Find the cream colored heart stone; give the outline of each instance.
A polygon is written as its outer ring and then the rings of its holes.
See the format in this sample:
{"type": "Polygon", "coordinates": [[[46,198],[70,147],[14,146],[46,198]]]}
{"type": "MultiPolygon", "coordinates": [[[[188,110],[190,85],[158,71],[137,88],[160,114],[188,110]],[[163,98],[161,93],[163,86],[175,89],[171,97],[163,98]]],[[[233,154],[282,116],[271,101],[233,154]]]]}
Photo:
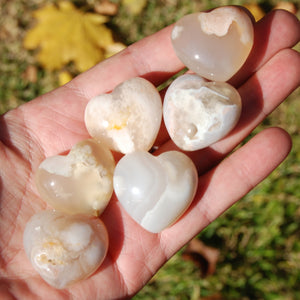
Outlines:
{"type": "Polygon", "coordinates": [[[174,49],[180,60],[190,69],[201,76],[214,81],[227,81],[239,70],[246,60],[252,48],[254,39],[253,26],[251,19],[243,9],[233,6],[218,7],[210,12],[204,12],[196,13],[185,16],[176,23],[172,32],[171,37],[174,49]]]}
{"type": "Polygon", "coordinates": [[[116,167],[114,177],[114,189],[119,201],[130,216],[139,224],[148,231],[154,233],[158,233],[172,224],[184,213],[191,203],[194,197],[197,188],[198,178],[197,171],[193,163],[190,158],[181,152],[173,151],[166,152],[156,157],[147,152],[138,151],[126,155],[119,161],[116,167]]]}
{"type": "Polygon", "coordinates": [[[185,74],[177,78],[169,87],[165,95],[163,111],[165,125],[171,138],[178,147],[187,151],[195,151],[206,147],[216,142],[228,134],[234,128],[238,121],[241,113],[241,99],[237,90],[226,82],[209,82],[202,78],[196,75],[185,74]]]}
{"type": "Polygon", "coordinates": [[[111,94],[106,94],[100,95],[90,100],[86,107],[85,114],[85,122],[87,130],[92,137],[107,144],[110,149],[124,153],[128,153],[139,150],[148,151],[152,146],[158,133],[160,127],[162,116],[162,105],[160,96],[156,88],[148,81],[142,78],[133,78],[124,82],[116,87],[111,94]]]}
{"type": "Polygon", "coordinates": [[[55,156],[47,158],[41,163],[36,173],[36,185],[42,199],[46,201],[49,205],[58,210],[70,214],[81,214],[98,215],[102,213],[110,200],[113,190],[113,174],[115,166],[114,158],[108,148],[95,141],[90,139],[79,142],[73,147],[67,156],[55,156]]]}
{"type": "Polygon", "coordinates": [[[62,289],[88,277],[97,270],[103,261],[106,255],[108,247],[108,233],[103,223],[97,218],[93,218],[86,216],[72,215],[65,215],[59,211],[45,210],[33,216],[26,225],[23,237],[24,248],[27,255],[32,264],[35,269],[45,281],[55,288],[62,289]]]}

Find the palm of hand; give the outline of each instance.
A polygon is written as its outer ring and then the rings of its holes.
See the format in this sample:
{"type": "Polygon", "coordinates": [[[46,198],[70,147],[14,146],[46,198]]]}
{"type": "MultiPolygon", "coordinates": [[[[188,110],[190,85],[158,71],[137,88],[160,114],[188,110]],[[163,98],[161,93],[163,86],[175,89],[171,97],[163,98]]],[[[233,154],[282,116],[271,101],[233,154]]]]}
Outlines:
{"type": "MultiPolygon", "coordinates": [[[[31,266],[22,248],[22,237],[25,224],[34,213],[46,208],[46,204],[39,198],[34,183],[34,171],[45,157],[67,151],[75,143],[88,137],[83,121],[83,112],[88,99],[97,94],[110,91],[117,84],[131,77],[142,76],[156,84],[160,84],[183,67],[173,53],[169,40],[170,27],[130,47],[122,53],[102,63],[74,80],[68,85],[41,97],[6,114],[0,118],[1,130],[0,158],[1,216],[0,220],[1,284],[0,295],[13,295],[17,297],[41,297],[47,295],[47,299],[61,299],[73,296],[79,299],[113,299],[132,296],[145,284],[164,262],[189,240],[269,174],[286,156],[290,148],[290,140],[286,133],[279,129],[269,129],[255,137],[246,145],[221,162],[224,157],[295,88],[299,85],[299,54],[287,48],[291,47],[299,41],[300,33],[299,23],[293,16],[284,12],[274,12],[255,25],[256,39],[254,48],[248,62],[231,82],[238,87],[243,100],[243,111],[241,120],[234,132],[224,139],[211,147],[191,154],[200,174],[198,191],[192,206],[176,224],[159,234],[148,233],[138,226],[122,209],[114,196],[101,218],[107,227],[110,238],[109,252],[105,261],[98,271],[90,278],[63,291],[55,290],[43,282],[31,266]],[[281,33],[279,41],[277,34],[280,26],[281,33]],[[154,54],[153,49],[154,42],[157,46],[154,54]],[[124,72],[118,71],[121,64],[124,72]],[[280,83],[285,77],[285,84],[280,83]]],[[[158,153],[175,148],[162,128],[157,141],[158,153]]]]}

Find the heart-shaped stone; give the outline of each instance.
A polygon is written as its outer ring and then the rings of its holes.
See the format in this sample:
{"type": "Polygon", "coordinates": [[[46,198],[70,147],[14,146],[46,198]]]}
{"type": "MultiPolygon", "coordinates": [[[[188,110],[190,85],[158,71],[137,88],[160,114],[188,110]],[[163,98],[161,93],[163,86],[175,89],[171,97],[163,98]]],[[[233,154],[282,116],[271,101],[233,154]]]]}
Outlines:
{"type": "Polygon", "coordinates": [[[176,23],[171,36],[173,45],[175,52],[181,61],[190,69],[201,76],[216,81],[227,81],[239,70],[246,60],[253,46],[253,25],[251,20],[247,13],[241,8],[232,6],[218,7],[210,12],[204,12],[196,13],[185,16],[176,23]]]}
{"type": "Polygon", "coordinates": [[[142,78],[133,78],[124,82],[116,87],[111,94],[106,94],[100,95],[90,100],[86,107],[85,114],[85,122],[87,130],[92,137],[107,144],[110,149],[124,153],[128,153],[139,150],[147,151],[152,147],[160,127],[162,116],[162,105],[160,96],[156,88],[148,81],[142,78]]]}
{"type": "Polygon", "coordinates": [[[89,216],[77,215],[66,215],[57,211],[47,210],[39,213],[33,216],[26,225],[23,237],[24,248],[27,255],[33,266],[45,281],[55,288],[62,289],[74,283],[86,278],[96,271],[103,261],[106,255],[108,247],[108,233],[103,223],[97,218],[90,218],[89,216]]]}
{"type": "Polygon", "coordinates": [[[36,173],[36,185],[42,199],[54,208],[60,211],[70,214],[81,214],[98,215],[102,213],[110,200],[113,190],[113,174],[115,166],[114,158],[108,148],[93,140],[85,140],[76,144],[71,150],[67,156],[53,156],[46,159],[41,163],[36,173]]]}
{"type": "Polygon", "coordinates": [[[197,171],[193,163],[190,158],[181,152],[173,151],[166,152],[156,157],[147,152],[138,151],[126,155],[119,161],[116,167],[114,177],[114,189],[119,201],[130,216],[145,229],[154,233],[158,233],[175,222],[185,211],[193,200],[197,188],[198,178],[197,171]]]}
{"type": "Polygon", "coordinates": [[[185,74],[174,80],[167,90],[164,101],[163,114],[166,127],[171,138],[178,147],[187,151],[192,151],[204,148],[216,142],[228,134],[238,122],[241,112],[241,99],[237,90],[226,82],[209,82],[202,78],[196,75],[185,74]]]}

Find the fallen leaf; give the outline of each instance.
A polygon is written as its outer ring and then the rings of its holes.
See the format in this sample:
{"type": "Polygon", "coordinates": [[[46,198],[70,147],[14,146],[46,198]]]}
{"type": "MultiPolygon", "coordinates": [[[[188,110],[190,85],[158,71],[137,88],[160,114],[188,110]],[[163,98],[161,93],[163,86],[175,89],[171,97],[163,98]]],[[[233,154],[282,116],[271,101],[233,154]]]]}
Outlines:
{"type": "Polygon", "coordinates": [[[58,74],[58,78],[59,84],[60,86],[65,85],[67,83],[72,80],[72,75],[67,71],[62,71],[58,74]]]}
{"type": "Polygon", "coordinates": [[[113,16],[117,14],[118,10],[118,5],[107,0],[102,0],[104,1],[99,1],[95,3],[94,8],[95,12],[96,12],[99,14],[113,16]]]}
{"type": "Polygon", "coordinates": [[[28,31],[24,40],[24,47],[27,49],[40,49],[37,56],[38,60],[44,68],[49,70],[58,69],[71,62],[74,62],[76,69],[81,72],[86,70],[105,58],[105,54],[106,48],[114,43],[112,33],[104,24],[108,19],[104,16],[98,14],[81,12],[70,2],[65,1],[59,2],[58,6],[50,4],[34,12],[33,16],[37,19],[38,23],[35,27],[28,31]]]}
{"type": "Polygon", "coordinates": [[[122,4],[131,14],[136,15],[140,14],[141,12],[145,7],[147,3],[147,0],[122,0],[122,4]]]}
{"type": "Polygon", "coordinates": [[[291,2],[281,1],[279,2],[278,2],[274,8],[275,9],[281,9],[286,10],[294,14],[298,13],[297,12],[297,8],[295,4],[291,2]]]}
{"type": "Polygon", "coordinates": [[[110,45],[106,48],[105,58],[107,58],[121,51],[127,47],[123,44],[121,43],[114,43],[110,45]]]}
{"type": "Polygon", "coordinates": [[[217,262],[220,254],[219,250],[205,245],[204,243],[196,238],[192,240],[188,243],[188,244],[182,255],[183,259],[190,261],[192,261],[201,271],[203,277],[205,277],[214,273],[215,271],[217,262]]]}
{"type": "Polygon", "coordinates": [[[261,7],[258,4],[253,3],[242,5],[250,11],[253,16],[254,16],[255,20],[256,21],[260,20],[265,14],[261,7]]]}

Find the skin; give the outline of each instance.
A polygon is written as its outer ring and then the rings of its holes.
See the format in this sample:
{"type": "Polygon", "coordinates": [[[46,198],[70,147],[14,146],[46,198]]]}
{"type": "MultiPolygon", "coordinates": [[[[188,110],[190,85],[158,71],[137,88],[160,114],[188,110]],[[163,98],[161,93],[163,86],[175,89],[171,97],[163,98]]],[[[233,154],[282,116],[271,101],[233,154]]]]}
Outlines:
{"type": "MultiPolygon", "coordinates": [[[[136,294],[170,257],[211,222],[260,182],[285,159],[291,148],[290,136],[281,128],[272,128],[264,130],[232,154],[227,154],[235,147],[300,84],[300,54],[291,49],[300,39],[300,25],[298,20],[288,12],[274,10],[255,25],[255,44],[249,58],[243,67],[230,82],[237,87],[242,97],[243,109],[241,120],[233,132],[221,141],[208,148],[189,154],[193,159],[199,171],[199,185],[197,194],[192,205],[180,220],[169,228],[158,234],[148,233],[136,224],[124,211],[114,196],[101,218],[109,231],[110,243],[108,254],[103,264],[93,276],[64,290],[56,290],[45,283],[33,269],[23,250],[22,237],[25,224],[33,214],[47,208],[46,204],[40,199],[33,181],[35,170],[45,157],[68,151],[78,141],[89,138],[83,122],[84,109],[88,100],[95,95],[111,91],[116,85],[132,77],[141,76],[158,85],[184,67],[173,52],[170,40],[171,26],[129,47],[121,53],[103,62],[76,78],[68,84],[7,113],[0,117],[0,269],[0,299],[114,299],[129,298],[136,294]]],[[[156,142],[158,149],[155,154],[176,148],[162,127],[156,142]]]]}

